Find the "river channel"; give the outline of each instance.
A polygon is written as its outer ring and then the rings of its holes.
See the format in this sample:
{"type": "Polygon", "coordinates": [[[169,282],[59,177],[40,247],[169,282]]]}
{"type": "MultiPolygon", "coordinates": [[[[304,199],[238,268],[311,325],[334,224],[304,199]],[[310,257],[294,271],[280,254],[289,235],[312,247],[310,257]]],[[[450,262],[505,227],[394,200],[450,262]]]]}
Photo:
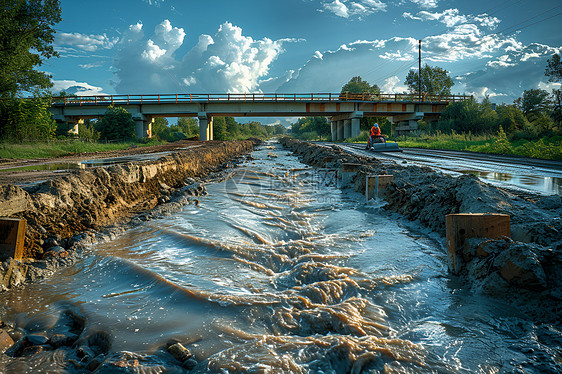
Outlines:
{"type": "MultiPolygon", "coordinates": [[[[447,274],[445,240],[386,211],[375,201],[366,203],[363,196],[338,187],[331,171],[319,172],[306,166],[276,143],[269,143],[252,153],[254,158],[236,169],[226,181],[207,185],[207,195],[173,215],[143,223],[111,241],[90,246],[80,262],[45,281],[1,294],[3,321],[14,322],[27,333],[40,333],[53,324],[61,310],[73,304],[87,317],[86,331],[104,330],[114,336],[112,350],[151,353],[173,338],[183,341],[200,363],[193,372],[347,373],[379,373],[483,373],[516,372],[527,359],[542,352],[527,347],[537,345],[534,325],[512,308],[493,299],[471,294],[447,274]]],[[[64,362],[58,362],[49,351],[18,359],[18,371],[33,373],[68,372],[64,362]]]]}

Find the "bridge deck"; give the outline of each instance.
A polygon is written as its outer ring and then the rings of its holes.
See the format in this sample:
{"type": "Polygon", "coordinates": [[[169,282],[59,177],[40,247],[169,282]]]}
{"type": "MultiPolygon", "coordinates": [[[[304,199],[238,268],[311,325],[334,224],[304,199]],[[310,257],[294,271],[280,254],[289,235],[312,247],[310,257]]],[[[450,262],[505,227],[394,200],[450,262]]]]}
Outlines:
{"type": "Polygon", "coordinates": [[[262,93],[227,93],[225,94],[174,94],[124,95],[79,96],[65,97],[52,97],[52,106],[114,105],[172,104],[199,103],[287,103],[295,102],[302,103],[340,103],[349,102],[372,103],[404,103],[427,104],[448,104],[448,103],[468,100],[472,96],[462,95],[436,95],[402,94],[376,94],[328,93],[284,94],[276,93],[272,94],[262,93]]]}

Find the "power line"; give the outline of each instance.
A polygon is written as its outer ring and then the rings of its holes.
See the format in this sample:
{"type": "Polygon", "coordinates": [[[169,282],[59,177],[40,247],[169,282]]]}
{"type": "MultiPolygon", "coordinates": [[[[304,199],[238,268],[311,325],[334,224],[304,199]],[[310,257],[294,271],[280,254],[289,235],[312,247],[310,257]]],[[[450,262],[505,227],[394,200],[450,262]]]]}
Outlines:
{"type": "MultiPolygon", "coordinates": [[[[562,3],[550,9],[544,11],[532,17],[525,19],[525,20],[506,28],[491,35],[504,33],[505,31],[517,26],[525,23],[542,15],[555,9],[562,7],[562,3]]],[[[533,23],[533,24],[544,21],[545,19],[544,20],[533,23]]],[[[555,17],[556,15],[553,16],[548,18],[547,19],[555,17]]],[[[519,29],[514,30],[519,32],[519,29]]],[[[560,14],[559,12],[557,15],[560,14]]]]}

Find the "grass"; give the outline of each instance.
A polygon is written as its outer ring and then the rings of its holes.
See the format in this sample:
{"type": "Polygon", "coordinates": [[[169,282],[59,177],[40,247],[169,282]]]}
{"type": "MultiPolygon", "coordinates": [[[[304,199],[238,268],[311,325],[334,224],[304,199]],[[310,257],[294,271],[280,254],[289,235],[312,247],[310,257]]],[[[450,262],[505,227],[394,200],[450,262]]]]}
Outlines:
{"type": "Polygon", "coordinates": [[[94,143],[75,140],[69,141],[39,142],[21,143],[0,143],[0,158],[17,159],[51,158],[61,156],[89,152],[99,152],[125,149],[133,145],[140,147],[150,146],[164,144],[165,142],[154,140],[144,143],[133,142],[111,143],[94,143]]]}
{"type": "Polygon", "coordinates": [[[399,137],[397,140],[400,147],[407,148],[413,147],[418,148],[469,151],[485,153],[513,155],[552,160],[562,160],[562,136],[545,137],[541,139],[532,141],[520,140],[512,142],[507,138],[506,134],[501,131],[496,135],[481,135],[477,136],[469,134],[443,134],[427,135],[416,137],[399,137]]]}

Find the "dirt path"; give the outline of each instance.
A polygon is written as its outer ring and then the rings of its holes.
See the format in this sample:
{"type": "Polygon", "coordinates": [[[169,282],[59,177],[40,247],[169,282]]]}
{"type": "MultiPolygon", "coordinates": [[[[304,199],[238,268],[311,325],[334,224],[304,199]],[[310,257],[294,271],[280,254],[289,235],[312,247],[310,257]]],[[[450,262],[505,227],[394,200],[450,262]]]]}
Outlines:
{"type": "Polygon", "coordinates": [[[190,148],[200,146],[206,143],[211,144],[219,142],[213,142],[191,141],[184,140],[182,141],[160,145],[143,147],[131,148],[120,150],[100,152],[93,152],[74,154],[51,158],[25,159],[0,159],[0,184],[10,184],[21,185],[43,181],[57,177],[70,175],[74,169],[79,169],[78,164],[84,161],[130,156],[135,157],[159,153],[171,152],[190,148]],[[70,168],[62,168],[62,164],[75,164],[68,167],[70,168]],[[27,168],[23,170],[9,171],[14,168],[27,168]],[[54,166],[49,171],[49,165],[54,166]]]}

